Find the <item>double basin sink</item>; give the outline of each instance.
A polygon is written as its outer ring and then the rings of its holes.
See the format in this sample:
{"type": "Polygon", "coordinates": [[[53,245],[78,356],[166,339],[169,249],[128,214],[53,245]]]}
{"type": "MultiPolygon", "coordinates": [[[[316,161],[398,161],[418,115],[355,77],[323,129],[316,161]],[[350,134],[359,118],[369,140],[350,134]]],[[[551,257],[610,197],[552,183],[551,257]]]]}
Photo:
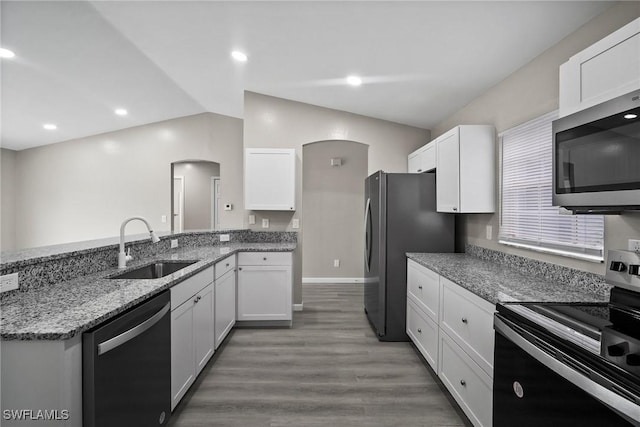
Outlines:
{"type": "Polygon", "coordinates": [[[174,273],[197,262],[192,260],[193,261],[157,261],[120,274],[109,277],[111,279],[154,279],[161,278],[174,273]]]}

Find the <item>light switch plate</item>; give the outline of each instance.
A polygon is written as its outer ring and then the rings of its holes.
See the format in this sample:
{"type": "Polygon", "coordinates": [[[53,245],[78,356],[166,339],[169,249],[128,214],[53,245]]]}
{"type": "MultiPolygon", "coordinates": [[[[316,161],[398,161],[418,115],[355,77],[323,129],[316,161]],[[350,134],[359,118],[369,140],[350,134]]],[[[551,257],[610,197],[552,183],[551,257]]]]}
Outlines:
{"type": "Polygon", "coordinates": [[[0,276],[0,293],[18,289],[19,285],[19,276],[18,278],[19,273],[14,273],[6,275],[0,276]]]}
{"type": "Polygon", "coordinates": [[[629,239],[628,242],[628,249],[629,251],[640,252],[640,240],[629,239]]]}
{"type": "Polygon", "coordinates": [[[219,237],[220,242],[229,242],[230,240],[230,235],[228,234],[220,234],[219,237]]]}
{"type": "Polygon", "coordinates": [[[295,229],[299,229],[300,225],[299,219],[298,218],[294,218],[292,221],[292,228],[295,229]]]}
{"type": "Polygon", "coordinates": [[[255,224],[255,215],[251,214],[248,217],[248,223],[251,225],[255,224]]]}
{"type": "Polygon", "coordinates": [[[488,240],[492,240],[492,225],[486,225],[486,239],[488,240]]]}
{"type": "Polygon", "coordinates": [[[269,228],[269,219],[267,218],[263,218],[262,221],[262,228],[269,228]]]}

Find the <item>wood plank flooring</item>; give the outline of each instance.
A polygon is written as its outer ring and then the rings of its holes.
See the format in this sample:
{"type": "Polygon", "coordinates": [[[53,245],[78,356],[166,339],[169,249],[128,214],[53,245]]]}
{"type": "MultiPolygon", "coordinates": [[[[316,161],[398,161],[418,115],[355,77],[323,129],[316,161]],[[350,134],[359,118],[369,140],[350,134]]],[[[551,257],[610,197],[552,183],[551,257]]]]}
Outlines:
{"type": "Polygon", "coordinates": [[[470,426],[469,422],[451,402],[434,376],[409,343],[384,343],[377,340],[369,325],[363,310],[363,286],[356,284],[304,284],[303,289],[304,311],[295,313],[292,329],[235,329],[207,366],[173,414],[169,423],[169,427],[204,426],[425,426],[470,426]]]}

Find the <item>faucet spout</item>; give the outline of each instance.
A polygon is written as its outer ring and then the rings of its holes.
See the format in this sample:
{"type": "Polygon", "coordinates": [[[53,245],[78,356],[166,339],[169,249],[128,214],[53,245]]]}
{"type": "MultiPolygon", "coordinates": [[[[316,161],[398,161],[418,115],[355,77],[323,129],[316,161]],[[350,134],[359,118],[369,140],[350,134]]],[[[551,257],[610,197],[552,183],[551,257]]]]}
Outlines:
{"type": "Polygon", "coordinates": [[[139,220],[143,222],[146,226],[150,234],[150,237],[153,243],[157,243],[160,239],[156,235],[152,229],[148,221],[143,217],[138,216],[125,219],[122,223],[120,227],[120,241],[119,245],[118,266],[119,269],[125,269],[127,261],[131,260],[133,256],[125,254],[125,227],[130,221],[135,220],[139,220]]]}

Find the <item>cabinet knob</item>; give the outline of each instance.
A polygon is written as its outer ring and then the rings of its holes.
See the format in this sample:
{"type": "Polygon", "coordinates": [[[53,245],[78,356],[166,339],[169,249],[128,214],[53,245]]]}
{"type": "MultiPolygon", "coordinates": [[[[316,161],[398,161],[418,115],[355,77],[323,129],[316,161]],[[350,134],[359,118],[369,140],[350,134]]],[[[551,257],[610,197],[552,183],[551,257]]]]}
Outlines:
{"type": "Polygon", "coordinates": [[[240,267],[237,269],[240,271],[242,271],[242,268],[240,267]]]}
{"type": "Polygon", "coordinates": [[[457,207],[453,207],[453,211],[457,211],[457,207]]]}
{"type": "Polygon", "coordinates": [[[417,172],[422,172],[422,169],[418,169],[417,172]]]}
{"type": "Polygon", "coordinates": [[[194,300],[194,303],[198,303],[201,299],[202,298],[201,296],[197,296],[194,300]]]}
{"type": "Polygon", "coordinates": [[[266,261],[267,259],[267,257],[263,257],[263,260],[266,261]]]}
{"type": "Polygon", "coordinates": [[[224,266],[229,267],[229,263],[225,263],[227,264],[224,266]]]}
{"type": "Polygon", "coordinates": [[[461,319],[462,323],[467,324],[468,322],[467,318],[464,317],[461,319]]]}
{"type": "Polygon", "coordinates": [[[423,289],[422,285],[418,285],[418,289],[422,290],[423,289]]]}
{"type": "Polygon", "coordinates": [[[422,332],[421,328],[419,328],[417,329],[418,333],[422,333],[422,332]]]}
{"type": "Polygon", "coordinates": [[[463,378],[461,381],[460,379],[460,384],[465,387],[466,387],[466,382],[463,378]]]}

